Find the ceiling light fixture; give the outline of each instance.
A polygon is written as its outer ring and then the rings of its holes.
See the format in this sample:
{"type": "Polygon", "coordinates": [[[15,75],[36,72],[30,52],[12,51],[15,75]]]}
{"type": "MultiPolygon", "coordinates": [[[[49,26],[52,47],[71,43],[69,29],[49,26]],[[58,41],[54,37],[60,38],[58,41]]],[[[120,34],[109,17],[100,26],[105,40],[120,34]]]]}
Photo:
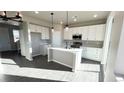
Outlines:
{"type": "Polygon", "coordinates": [[[67,10],[66,22],[66,25],[65,28],[67,32],[69,30],[68,19],[68,12],[67,10]]]}
{"type": "Polygon", "coordinates": [[[54,32],[53,21],[53,17],[54,13],[51,13],[51,20],[52,24],[51,31],[54,32]]]}
{"type": "Polygon", "coordinates": [[[93,17],[95,18],[99,15],[96,14],[94,14],[93,17]]]}
{"type": "Polygon", "coordinates": [[[77,16],[73,16],[72,18],[74,22],[75,21],[76,23],[77,19],[77,16]]]}
{"type": "Polygon", "coordinates": [[[76,22],[78,20],[76,18],[72,20],[76,22]]]}
{"type": "Polygon", "coordinates": [[[22,16],[20,12],[16,12],[16,15],[11,17],[9,17],[8,18],[7,13],[8,12],[4,11],[0,14],[0,18],[5,21],[12,20],[13,21],[20,22],[24,22],[22,20],[22,16]]]}
{"type": "Polygon", "coordinates": [[[72,17],[73,21],[77,21],[77,16],[74,16],[72,17]]]}
{"type": "Polygon", "coordinates": [[[35,11],[35,14],[39,14],[39,11],[35,11]]]}

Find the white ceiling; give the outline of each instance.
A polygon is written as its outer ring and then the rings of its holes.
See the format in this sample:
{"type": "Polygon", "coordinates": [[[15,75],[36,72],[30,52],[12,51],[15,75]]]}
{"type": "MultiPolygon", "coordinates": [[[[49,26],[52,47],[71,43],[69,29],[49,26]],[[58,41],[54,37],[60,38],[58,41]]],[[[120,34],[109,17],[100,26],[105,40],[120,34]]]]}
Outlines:
{"type": "MultiPolygon", "coordinates": [[[[81,23],[82,22],[97,20],[106,19],[109,13],[109,11],[68,11],[69,17],[69,24],[81,23]],[[77,20],[78,21],[74,22],[72,17],[74,16],[77,16],[77,20]],[[92,16],[95,14],[99,15],[95,18],[92,16]]],[[[65,11],[39,11],[39,14],[35,14],[35,12],[33,11],[22,11],[22,14],[25,15],[36,18],[49,22],[51,22],[51,17],[50,13],[53,12],[54,14],[54,21],[53,19],[54,23],[60,23],[62,21],[65,25],[66,23],[67,12],[65,11]]]]}
{"type": "MultiPolygon", "coordinates": [[[[68,18],[69,20],[69,24],[73,24],[84,23],[88,21],[90,21],[101,20],[106,19],[110,12],[108,11],[68,11],[68,16],[69,14],[68,18]],[[72,20],[74,19],[72,18],[73,16],[77,16],[77,20],[76,22],[72,20]],[[92,16],[95,14],[99,15],[95,18],[92,16]]],[[[21,11],[22,15],[25,16],[26,16],[26,15],[31,17],[34,18],[40,19],[47,22],[51,22],[51,17],[50,13],[53,12],[54,14],[54,21],[53,19],[54,23],[60,24],[61,20],[63,23],[64,24],[66,24],[67,19],[66,21],[67,15],[67,11],[37,11],[40,13],[36,14],[35,15],[35,11],[21,11]]],[[[13,16],[16,12],[17,11],[7,11],[7,13],[9,16],[13,16]]]]}

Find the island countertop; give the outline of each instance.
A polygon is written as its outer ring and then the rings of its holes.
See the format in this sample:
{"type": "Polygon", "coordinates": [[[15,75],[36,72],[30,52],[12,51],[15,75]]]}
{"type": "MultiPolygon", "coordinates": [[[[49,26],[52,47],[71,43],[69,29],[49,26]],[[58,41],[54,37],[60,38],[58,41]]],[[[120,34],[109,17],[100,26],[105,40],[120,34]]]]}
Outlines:
{"type": "Polygon", "coordinates": [[[78,48],[69,48],[71,49],[62,48],[50,47],[47,49],[53,49],[62,51],[75,52],[82,52],[82,49],[78,48]]]}

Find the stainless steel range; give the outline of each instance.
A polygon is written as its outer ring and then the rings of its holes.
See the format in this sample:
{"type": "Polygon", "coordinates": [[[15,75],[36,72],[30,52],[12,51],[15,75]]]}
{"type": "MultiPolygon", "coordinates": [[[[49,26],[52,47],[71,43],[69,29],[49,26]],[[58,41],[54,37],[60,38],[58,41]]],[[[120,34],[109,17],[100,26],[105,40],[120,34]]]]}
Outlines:
{"type": "Polygon", "coordinates": [[[82,35],[80,34],[74,34],[72,37],[73,41],[73,45],[70,46],[73,48],[80,48],[81,45],[82,47],[82,41],[81,43],[82,37],[82,35]]]}

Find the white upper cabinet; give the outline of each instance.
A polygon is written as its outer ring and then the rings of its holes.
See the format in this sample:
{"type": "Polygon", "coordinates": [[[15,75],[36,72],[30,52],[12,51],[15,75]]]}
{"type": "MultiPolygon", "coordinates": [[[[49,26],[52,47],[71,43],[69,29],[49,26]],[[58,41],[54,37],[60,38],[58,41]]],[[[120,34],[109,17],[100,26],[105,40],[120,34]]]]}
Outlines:
{"type": "Polygon", "coordinates": [[[35,25],[31,24],[30,23],[29,28],[31,32],[35,32],[35,25]]]}
{"type": "Polygon", "coordinates": [[[45,35],[45,39],[49,39],[49,28],[46,28],[45,26],[44,31],[45,35]]]}
{"type": "Polygon", "coordinates": [[[82,40],[87,40],[88,38],[88,34],[89,30],[88,32],[88,26],[84,26],[86,27],[80,27],[80,30],[82,34],[82,40]]]}
{"type": "Polygon", "coordinates": [[[64,40],[68,40],[68,32],[64,30],[64,40]]]}
{"type": "Polygon", "coordinates": [[[96,34],[96,40],[99,41],[103,41],[104,40],[105,32],[105,25],[101,24],[102,25],[97,25],[96,34]]]}
{"type": "Polygon", "coordinates": [[[69,28],[69,31],[65,31],[64,29],[64,39],[68,40],[72,40],[72,36],[75,34],[81,34],[82,36],[82,40],[98,41],[104,41],[105,29],[105,24],[101,24],[99,25],[85,26],[81,27],[77,27],[69,28]]]}
{"type": "Polygon", "coordinates": [[[96,39],[96,26],[89,26],[88,31],[88,40],[95,41],[96,39]]]}
{"type": "Polygon", "coordinates": [[[41,31],[42,37],[42,39],[49,39],[49,28],[43,27],[42,28],[42,33],[41,31]]]}
{"type": "Polygon", "coordinates": [[[41,33],[42,31],[42,27],[40,26],[36,26],[36,32],[37,32],[41,33]]]}
{"type": "Polygon", "coordinates": [[[69,31],[64,30],[64,39],[67,40],[72,40],[72,30],[71,32],[72,29],[67,30],[69,31]]]}
{"type": "Polygon", "coordinates": [[[42,27],[41,38],[44,39],[45,39],[45,27],[42,27]]]}
{"type": "Polygon", "coordinates": [[[49,29],[50,28],[37,25],[31,24],[30,23],[29,28],[31,32],[41,33],[41,39],[50,39],[49,36],[50,38],[49,33],[49,29]]]}
{"type": "Polygon", "coordinates": [[[69,28],[70,30],[68,31],[71,31],[72,35],[76,34],[76,30],[77,32],[76,28],[69,28]]]}

